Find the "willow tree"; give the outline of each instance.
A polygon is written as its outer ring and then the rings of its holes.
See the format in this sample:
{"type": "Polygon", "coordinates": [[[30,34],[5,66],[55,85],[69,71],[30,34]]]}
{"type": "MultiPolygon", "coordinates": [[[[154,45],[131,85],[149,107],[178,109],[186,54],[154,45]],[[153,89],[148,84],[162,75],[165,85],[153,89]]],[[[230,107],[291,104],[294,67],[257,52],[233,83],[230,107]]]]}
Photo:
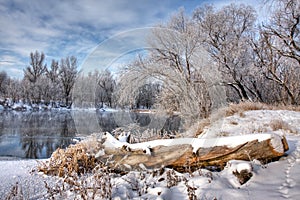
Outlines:
{"type": "Polygon", "coordinates": [[[178,111],[184,116],[186,120],[191,122],[209,114],[210,113],[212,104],[208,90],[208,86],[203,76],[202,72],[205,67],[211,67],[214,65],[210,61],[208,56],[201,45],[200,40],[201,34],[194,24],[194,22],[190,17],[186,16],[182,9],[166,23],[153,28],[148,40],[149,47],[147,56],[140,56],[128,66],[123,71],[120,78],[119,95],[119,100],[128,104],[132,103],[140,88],[145,84],[156,81],[162,85],[162,89],[158,100],[160,109],[163,104],[165,110],[178,111]],[[200,58],[198,55],[202,55],[200,58]]]}

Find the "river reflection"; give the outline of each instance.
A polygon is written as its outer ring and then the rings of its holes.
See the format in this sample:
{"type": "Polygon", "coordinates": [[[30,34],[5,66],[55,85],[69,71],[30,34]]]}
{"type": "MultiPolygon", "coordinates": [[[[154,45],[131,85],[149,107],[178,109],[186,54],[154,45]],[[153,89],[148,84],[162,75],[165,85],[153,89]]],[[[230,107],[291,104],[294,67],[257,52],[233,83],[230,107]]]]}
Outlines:
{"type": "Polygon", "coordinates": [[[145,129],[149,128],[154,129],[179,130],[180,126],[180,118],[171,118],[160,116],[159,117],[152,114],[146,114],[126,112],[110,112],[82,111],[79,110],[75,111],[53,111],[31,112],[24,112],[6,111],[0,112],[0,157],[4,158],[29,158],[33,159],[48,158],[51,156],[52,152],[59,148],[64,148],[73,143],[75,137],[84,137],[93,133],[106,131],[110,132],[117,127],[122,127],[134,123],[138,124],[141,128],[145,129]]]}

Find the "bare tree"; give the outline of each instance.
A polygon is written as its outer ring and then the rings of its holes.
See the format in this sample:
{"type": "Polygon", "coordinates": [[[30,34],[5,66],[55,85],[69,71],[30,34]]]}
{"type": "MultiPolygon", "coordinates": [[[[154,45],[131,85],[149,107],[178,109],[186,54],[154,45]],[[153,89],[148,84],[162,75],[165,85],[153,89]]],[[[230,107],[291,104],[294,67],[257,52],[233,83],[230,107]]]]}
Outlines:
{"type": "Polygon", "coordinates": [[[251,48],[249,48],[249,40],[253,31],[255,19],[255,12],[253,8],[249,6],[232,4],[217,11],[211,6],[209,6],[198,8],[194,11],[193,17],[197,24],[203,35],[203,43],[209,53],[219,64],[219,69],[223,74],[224,80],[224,84],[235,90],[241,99],[251,99],[251,94],[258,98],[259,96],[248,84],[249,77],[247,77],[251,71],[251,66],[253,63],[251,59],[251,48]]]}
{"type": "Polygon", "coordinates": [[[9,77],[8,76],[6,72],[5,71],[1,71],[0,74],[0,93],[2,96],[6,96],[5,95],[7,91],[7,86],[9,77]]]}
{"type": "Polygon", "coordinates": [[[62,87],[63,95],[65,106],[70,107],[71,107],[72,103],[72,90],[78,73],[77,68],[77,59],[73,56],[69,57],[64,58],[66,59],[61,59],[59,71],[59,79],[61,83],[62,87]]]}
{"type": "Polygon", "coordinates": [[[30,52],[30,66],[27,67],[24,71],[24,78],[29,80],[30,82],[35,83],[40,76],[45,73],[47,69],[45,64],[44,63],[45,56],[43,52],[41,53],[40,54],[37,50],[35,53],[30,52]]]}
{"type": "Polygon", "coordinates": [[[271,47],[281,55],[295,60],[296,60],[300,66],[300,2],[297,0],[277,0],[275,1],[277,8],[270,19],[269,23],[263,26],[264,30],[264,34],[271,38],[277,42],[272,43],[271,47]]]}
{"type": "Polygon", "coordinates": [[[59,100],[61,96],[62,91],[61,90],[60,86],[59,73],[59,62],[55,60],[52,60],[51,64],[50,69],[47,69],[46,75],[49,80],[49,92],[51,96],[52,106],[55,106],[55,102],[59,100]]]}
{"type": "Polygon", "coordinates": [[[24,80],[26,80],[28,84],[28,87],[26,87],[27,91],[26,90],[27,98],[30,103],[40,103],[43,98],[44,89],[42,85],[44,81],[40,80],[45,74],[46,70],[47,72],[46,64],[44,64],[45,60],[45,56],[43,52],[41,53],[40,54],[37,50],[35,53],[30,52],[30,66],[27,67],[24,71],[24,80]]]}
{"type": "Polygon", "coordinates": [[[110,71],[106,70],[104,71],[99,73],[99,76],[97,80],[97,84],[98,86],[96,91],[97,95],[96,96],[97,100],[95,101],[100,101],[101,104],[100,107],[103,107],[103,103],[108,103],[106,104],[110,107],[112,107],[113,95],[116,85],[116,83],[110,71]]]}
{"type": "Polygon", "coordinates": [[[287,104],[296,104],[299,102],[300,74],[300,68],[298,62],[294,59],[284,56],[279,52],[273,48],[273,45],[276,44],[277,38],[271,37],[262,30],[261,30],[260,34],[260,38],[252,43],[254,51],[256,55],[256,60],[255,64],[263,75],[265,79],[265,85],[261,89],[261,93],[267,93],[263,99],[266,102],[277,102],[287,104]],[[275,88],[271,91],[270,88],[275,88]],[[267,83],[271,81],[273,83],[267,83]]]}
{"type": "Polygon", "coordinates": [[[137,96],[135,100],[135,107],[138,108],[144,108],[149,109],[153,107],[157,101],[158,97],[160,94],[161,88],[160,84],[156,83],[148,83],[139,88],[137,96]]]}
{"type": "Polygon", "coordinates": [[[16,102],[21,99],[23,90],[22,89],[21,85],[21,81],[15,79],[9,78],[7,88],[7,96],[12,99],[13,102],[16,102]]]}
{"type": "Polygon", "coordinates": [[[206,83],[201,72],[208,62],[198,62],[195,58],[195,54],[203,53],[203,57],[209,58],[201,45],[199,30],[194,26],[194,22],[184,12],[182,9],[165,24],[160,25],[153,30],[148,42],[151,47],[148,57],[139,56],[134,62],[129,65],[121,75],[120,86],[119,90],[125,92],[119,96],[120,100],[130,105],[135,101],[136,97],[139,93],[139,89],[151,82],[158,81],[163,87],[162,92],[158,101],[161,106],[166,109],[166,105],[170,111],[179,109],[182,115],[190,119],[195,120],[202,116],[208,115],[211,109],[211,101],[206,83]],[[169,102],[178,102],[179,106],[172,106],[169,102]],[[129,97],[124,94],[133,94],[129,97]]]}
{"type": "Polygon", "coordinates": [[[264,75],[266,82],[271,81],[272,87],[268,84],[269,87],[264,90],[268,90],[268,97],[275,99],[276,102],[287,104],[299,104],[300,72],[300,29],[299,25],[300,15],[300,5],[299,1],[290,0],[284,1],[281,0],[271,1],[277,5],[277,7],[269,21],[260,28],[259,39],[252,42],[253,48],[256,55],[256,65],[264,75]],[[269,89],[273,87],[273,91],[269,89]]]}

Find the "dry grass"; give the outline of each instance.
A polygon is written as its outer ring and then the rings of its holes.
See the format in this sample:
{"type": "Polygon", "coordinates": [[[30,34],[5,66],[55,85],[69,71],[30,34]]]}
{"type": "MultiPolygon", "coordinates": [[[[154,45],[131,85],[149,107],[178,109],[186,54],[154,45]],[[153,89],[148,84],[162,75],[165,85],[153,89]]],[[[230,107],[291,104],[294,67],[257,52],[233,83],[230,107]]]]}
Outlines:
{"type": "MultiPolygon", "coordinates": [[[[207,127],[213,122],[225,117],[232,116],[236,114],[238,114],[241,118],[245,117],[245,113],[243,112],[254,110],[283,110],[296,111],[300,112],[300,106],[284,105],[272,105],[259,102],[255,102],[245,101],[246,102],[241,102],[237,104],[233,103],[228,105],[228,107],[222,108],[218,110],[209,117],[201,120],[197,125],[197,127],[194,136],[196,137],[202,134],[207,127]]],[[[295,130],[287,127],[288,126],[284,125],[283,129],[286,128],[287,130],[295,132],[295,130]]],[[[237,122],[229,122],[234,125],[238,125],[237,122]]],[[[273,122],[274,123],[273,125],[276,130],[275,124],[279,122],[273,122]]]]}
{"type": "Polygon", "coordinates": [[[211,120],[208,118],[204,118],[206,119],[202,119],[197,125],[196,131],[195,133],[195,137],[199,136],[200,135],[204,132],[205,128],[209,126],[211,124],[211,120]]]}
{"type": "Polygon", "coordinates": [[[274,119],[276,120],[272,120],[270,123],[270,127],[271,127],[273,131],[279,130],[283,130],[288,132],[291,133],[297,134],[298,133],[297,129],[291,126],[287,123],[280,119],[274,119]]]}
{"type": "Polygon", "coordinates": [[[222,132],[218,133],[218,136],[221,137],[226,137],[230,135],[230,133],[225,131],[220,131],[222,132]]]}
{"type": "Polygon", "coordinates": [[[87,172],[93,170],[96,165],[96,160],[93,152],[89,152],[89,149],[93,149],[97,150],[98,149],[93,142],[90,143],[86,141],[85,142],[81,142],[75,145],[70,145],[66,150],[61,149],[57,149],[52,155],[49,161],[45,162],[40,162],[40,165],[38,166],[38,170],[48,175],[52,175],[62,177],[66,175],[69,176],[74,173],[79,174],[83,174],[87,172]]]}
{"type": "Polygon", "coordinates": [[[253,110],[283,110],[296,111],[300,111],[300,106],[286,105],[272,105],[259,102],[255,102],[245,101],[246,102],[241,102],[237,104],[228,104],[230,105],[226,108],[225,109],[225,115],[227,116],[231,116],[237,113],[243,116],[243,112],[253,110]]]}
{"type": "Polygon", "coordinates": [[[227,116],[231,116],[237,113],[241,115],[243,112],[251,110],[264,110],[269,109],[273,106],[269,106],[269,105],[257,102],[252,102],[246,101],[248,102],[243,102],[236,104],[229,104],[229,105],[225,110],[225,115],[227,116]]]}

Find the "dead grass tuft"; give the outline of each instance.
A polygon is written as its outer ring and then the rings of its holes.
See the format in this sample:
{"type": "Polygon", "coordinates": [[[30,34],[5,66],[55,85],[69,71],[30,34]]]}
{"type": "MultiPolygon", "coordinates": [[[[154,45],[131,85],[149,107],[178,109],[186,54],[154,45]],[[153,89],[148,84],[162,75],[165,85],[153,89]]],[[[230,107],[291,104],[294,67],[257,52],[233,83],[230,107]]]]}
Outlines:
{"type": "Polygon", "coordinates": [[[195,137],[199,136],[200,135],[204,132],[205,128],[209,126],[211,123],[210,119],[208,118],[204,118],[206,119],[202,119],[197,125],[197,128],[195,133],[195,137]]]}
{"type": "Polygon", "coordinates": [[[48,175],[52,175],[62,177],[66,175],[70,176],[74,173],[79,174],[83,174],[87,172],[93,170],[96,165],[96,161],[95,157],[88,154],[87,151],[87,147],[83,144],[85,143],[77,143],[79,144],[69,146],[66,150],[61,149],[57,149],[52,155],[49,161],[45,162],[40,162],[40,165],[38,166],[38,170],[48,175]]]}
{"type": "Polygon", "coordinates": [[[237,104],[234,103],[230,104],[229,105],[226,109],[225,107],[225,115],[227,116],[231,116],[237,113],[242,116],[243,116],[243,112],[253,110],[281,110],[298,111],[299,113],[300,109],[300,106],[286,105],[274,105],[258,102],[244,101],[246,102],[241,102],[237,104]]]}
{"type": "Polygon", "coordinates": [[[287,131],[287,132],[296,134],[298,133],[297,129],[291,126],[287,123],[280,119],[275,119],[270,122],[270,127],[271,127],[273,131],[282,130],[287,131]]]}
{"type": "Polygon", "coordinates": [[[253,102],[247,101],[245,102],[241,102],[237,104],[229,104],[225,111],[225,116],[231,116],[237,113],[241,115],[243,112],[251,110],[261,110],[270,109],[270,107],[269,105],[258,102],[253,102]]]}

